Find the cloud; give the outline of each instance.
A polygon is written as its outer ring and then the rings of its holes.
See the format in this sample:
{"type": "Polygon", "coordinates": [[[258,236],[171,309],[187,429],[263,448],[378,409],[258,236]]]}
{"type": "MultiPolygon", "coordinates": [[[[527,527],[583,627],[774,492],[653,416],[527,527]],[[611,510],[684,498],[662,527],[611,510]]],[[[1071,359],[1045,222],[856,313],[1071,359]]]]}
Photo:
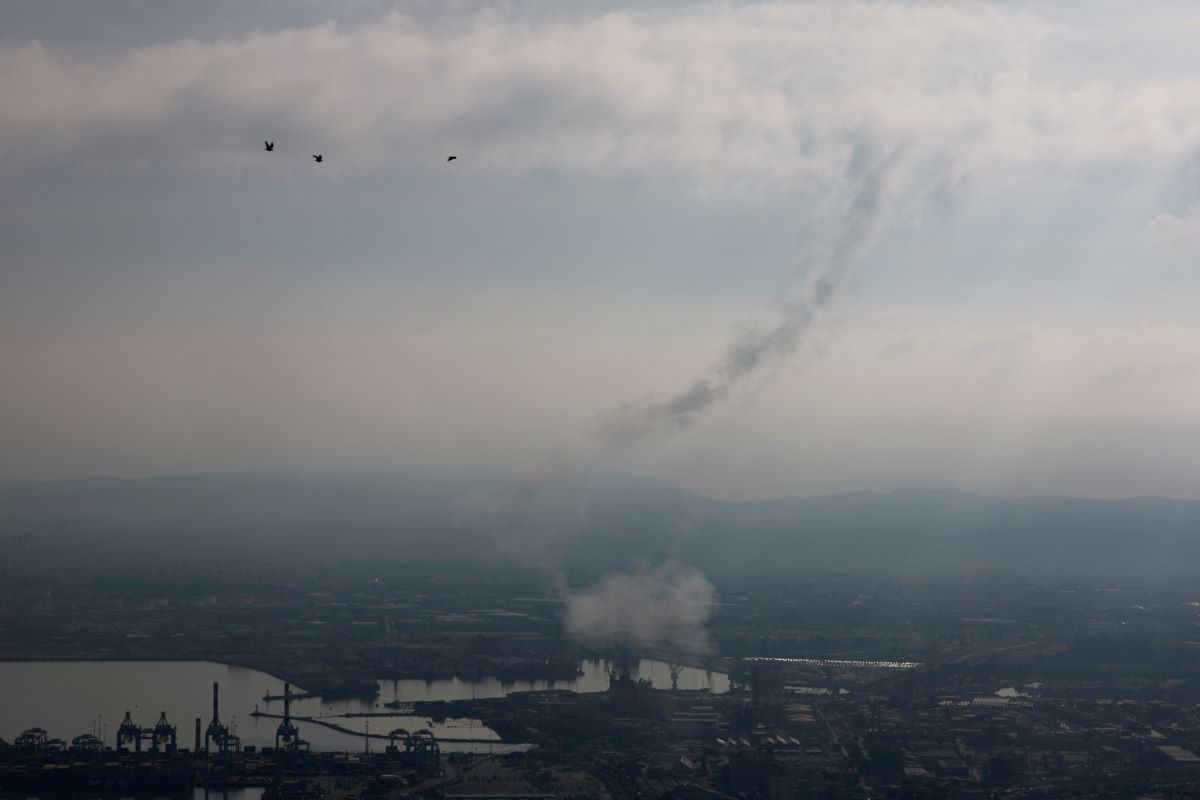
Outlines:
{"type": "Polygon", "coordinates": [[[1200,203],[1194,203],[1181,216],[1170,213],[1162,213],[1151,221],[1146,227],[1145,236],[1146,242],[1152,251],[1167,256],[1176,256],[1200,252],[1200,203]]]}
{"type": "Polygon", "coordinates": [[[858,139],[907,146],[914,154],[954,152],[963,172],[1012,164],[1046,164],[1176,155],[1200,138],[1200,81],[1187,78],[1129,85],[1101,80],[1067,84],[1039,72],[1037,54],[1055,42],[1056,27],[1019,9],[978,5],[951,7],[850,2],[814,2],[797,4],[704,5],[667,12],[632,11],[561,20],[540,20],[486,11],[457,28],[423,26],[397,13],[347,28],[330,23],[211,41],[183,40],[125,51],[104,62],[85,62],[35,43],[0,49],[1,163],[18,164],[67,160],[95,164],[182,163],[237,166],[264,162],[254,148],[263,137],[278,141],[275,169],[292,153],[326,152],[333,170],[438,165],[447,152],[459,153],[461,166],[504,171],[546,168],[599,176],[657,176],[707,190],[821,187],[844,174],[858,139]]]}
{"type": "Polygon", "coordinates": [[[714,589],[711,583],[693,568],[666,563],[627,574],[609,574],[590,590],[568,595],[566,626],[570,635],[601,645],[623,642],[642,647],[668,647],[680,652],[705,653],[711,649],[706,627],[712,608],[714,589]]]}

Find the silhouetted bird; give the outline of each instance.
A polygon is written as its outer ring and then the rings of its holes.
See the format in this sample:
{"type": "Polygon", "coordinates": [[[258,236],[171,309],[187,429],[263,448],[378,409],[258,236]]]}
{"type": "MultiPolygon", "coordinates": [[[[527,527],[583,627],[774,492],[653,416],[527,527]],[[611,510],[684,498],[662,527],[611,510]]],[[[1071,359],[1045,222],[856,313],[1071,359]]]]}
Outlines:
{"type": "Polygon", "coordinates": [[[265,150],[268,152],[273,152],[275,144],[269,141],[264,141],[265,150]]]}
{"type": "Polygon", "coordinates": [[[312,156],[314,159],[316,163],[322,163],[323,161],[323,155],[319,154],[316,154],[312,156]]]}
{"type": "Polygon", "coordinates": [[[447,162],[449,162],[457,159],[457,155],[451,155],[447,158],[447,162]]]}

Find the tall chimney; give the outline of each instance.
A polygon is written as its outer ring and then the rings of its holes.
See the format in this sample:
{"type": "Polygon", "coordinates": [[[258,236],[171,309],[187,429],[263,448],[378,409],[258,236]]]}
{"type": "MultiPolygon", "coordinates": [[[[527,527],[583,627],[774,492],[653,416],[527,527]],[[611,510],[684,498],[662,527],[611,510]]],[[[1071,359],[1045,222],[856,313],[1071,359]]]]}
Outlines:
{"type": "Polygon", "coordinates": [[[199,754],[201,749],[201,718],[197,717],[195,720],[195,735],[194,754],[199,754]]]}
{"type": "Polygon", "coordinates": [[[218,697],[219,685],[216,681],[213,684],[213,723],[220,721],[219,720],[218,697]]]}

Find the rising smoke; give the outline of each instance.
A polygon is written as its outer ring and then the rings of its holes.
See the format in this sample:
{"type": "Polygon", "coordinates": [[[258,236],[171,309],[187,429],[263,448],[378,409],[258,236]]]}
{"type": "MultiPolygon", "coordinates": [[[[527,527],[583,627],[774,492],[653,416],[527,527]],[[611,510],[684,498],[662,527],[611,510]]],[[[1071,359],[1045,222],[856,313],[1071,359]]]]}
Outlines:
{"type": "Polygon", "coordinates": [[[676,653],[707,654],[712,650],[706,627],[711,611],[714,592],[712,584],[698,572],[691,568],[666,563],[625,574],[610,574],[588,591],[568,594],[566,627],[569,634],[589,642],[607,645],[619,640],[634,646],[666,648],[676,653]]]}
{"type": "MultiPolygon", "coordinates": [[[[899,149],[881,155],[867,145],[856,146],[845,170],[846,200],[831,244],[805,295],[782,304],[776,319],[735,338],[718,361],[708,371],[673,396],[663,400],[628,403],[601,417],[595,431],[602,442],[611,447],[622,447],[684,431],[728,397],[743,382],[798,350],[815,317],[832,303],[848,273],[880,232],[893,200],[901,158],[899,149]]],[[[577,593],[566,592],[567,604],[566,629],[571,636],[605,646],[618,642],[645,648],[664,648],[678,653],[705,654],[713,651],[706,627],[715,591],[711,583],[696,570],[664,562],[627,573],[610,574],[589,590],[577,593]]]]}
{"type": "Polygon", "coordinates": [[[664,437],[691,428],[699,418],[726,399],[739,384],[779,360],[796,352],[817,314],[831,303],[847,275],[879,232],[894,191],[901,158],[899,149],[880,156],[868,145],[857,146],[846,168],[846,183],[852,190],[829,252],[805,296],[783,304],[774,323],[751,330],[731,342],[724,355],[706,374],[693,380],[687,388],[667,399],[627,403],[600,417],[594,431],[604,443],[622,448],[651,438],[664,437]]]}

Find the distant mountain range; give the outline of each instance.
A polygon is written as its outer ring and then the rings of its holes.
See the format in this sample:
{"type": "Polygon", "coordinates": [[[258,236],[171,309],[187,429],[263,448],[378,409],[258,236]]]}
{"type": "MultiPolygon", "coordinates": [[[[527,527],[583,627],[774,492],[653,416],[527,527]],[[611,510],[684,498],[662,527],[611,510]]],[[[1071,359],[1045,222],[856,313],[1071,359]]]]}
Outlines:
{"type": "Polygon", "coordinates": [[[662,551],[717,575],[806,570],[916,572],[925,571],[1188,575],[1200,565],[1200,502],[1153,498],[1110,500],[1063,497],[1008,498],[953,491],[904,490],[887,493],[864,492],[745,502],[713,500],[653,479],[617,473],[538,481],[492,472],[274,472],[126,479],[106,478],[0,484],[0,534],[198,535],[212,545],[284,548],[292,557],[361,551],[388,558],[504,564],[549,562],[588,572],[617,568],[662,551]]]}

